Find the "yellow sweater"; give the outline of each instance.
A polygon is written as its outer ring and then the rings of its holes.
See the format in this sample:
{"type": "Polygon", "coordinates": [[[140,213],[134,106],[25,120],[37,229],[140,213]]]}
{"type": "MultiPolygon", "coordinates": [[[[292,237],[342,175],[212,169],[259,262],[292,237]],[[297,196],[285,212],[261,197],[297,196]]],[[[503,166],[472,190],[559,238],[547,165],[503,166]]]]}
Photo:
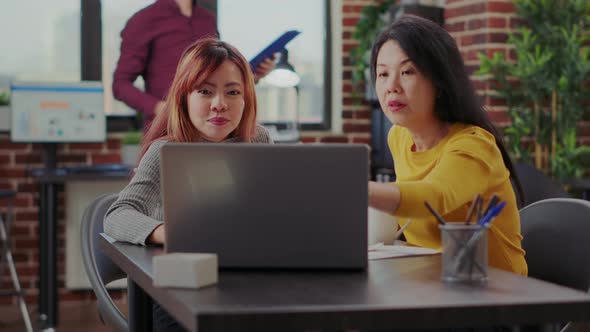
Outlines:
{"type": "Polygon", "coordinates": [[[441,237],[437,222],[423,204],[427,200],[446,221],[465,221],[470,206],[476,193],[480,193],[484,199],[484,208],[494,192],[508,204],[492,223],[488,236],[489,264],[494,267],[524,275],[528,272],[521,243],[520,222],[515,195],[499,149],[492,134],[479,127],[462,124],[453,124],[447,136],[429,151],[413,152],[412,147],[414,143],[410,133],[407,129],[397,126],[392,127],[388,135],[388,143],[393,156],[397,178],[396,183],[400,190],[401,195],[399,207],[394,213],[402,226],[409,219],[413,220],[404,233],[409,244],[441,250],[441,237]]]}

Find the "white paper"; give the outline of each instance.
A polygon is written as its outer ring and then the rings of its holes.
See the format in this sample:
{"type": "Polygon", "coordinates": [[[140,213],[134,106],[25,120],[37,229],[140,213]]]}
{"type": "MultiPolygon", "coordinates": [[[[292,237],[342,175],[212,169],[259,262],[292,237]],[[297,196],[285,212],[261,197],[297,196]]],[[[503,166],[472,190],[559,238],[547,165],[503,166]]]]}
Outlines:
{"type": "Polygon", "coordinates": [[[429,255],[438,254],[441,252],[433,249],[410,246],[400,245],[384,245],[381,243],[369,246],[368,256],[369,260],[373,260],[391,258],[412,256],[425,255],[429,255]]]}

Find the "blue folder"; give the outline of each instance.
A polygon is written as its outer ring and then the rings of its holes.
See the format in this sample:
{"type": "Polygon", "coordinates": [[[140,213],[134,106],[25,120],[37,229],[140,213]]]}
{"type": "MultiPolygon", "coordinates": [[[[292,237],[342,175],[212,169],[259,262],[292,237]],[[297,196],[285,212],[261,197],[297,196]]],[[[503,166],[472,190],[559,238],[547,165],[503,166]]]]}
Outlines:
{"type": "Polygon", "coordinates": [[[300,31],[294,30],[289,30],[284,33],[280,36],[264,49],[253,58],[249,61],[252,71],[255,72],[255,70],[265,59],[270,58],[276,53],[281,51],[286,45],[298,35],[300,34],[300,31]]]}

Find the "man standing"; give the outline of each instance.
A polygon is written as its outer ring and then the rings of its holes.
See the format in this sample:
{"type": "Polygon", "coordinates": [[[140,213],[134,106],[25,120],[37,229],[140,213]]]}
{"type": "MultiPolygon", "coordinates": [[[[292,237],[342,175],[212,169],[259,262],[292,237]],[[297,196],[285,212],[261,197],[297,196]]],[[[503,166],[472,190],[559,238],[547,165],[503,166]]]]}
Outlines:
{"type": "MultiPolygon", "coordinates": [[[[216,19],[214,15],[198,5],[195,0],[156,0],[156,2],[139,11],[130,18],[121,33],[122,40],[119,60],[113,78],[113,93],[115,98],[122,101],[130,107],[144,114],[144,132],[148,128],[156,114],[163,109],[164,105],[163,101],[175,74],[176,68],[181,55],[185,48],[198,39],[204,37],[218,37],[216,19]],[[142,76],[145,83],[145,92],[132,85],[138,76],[142,76]]],[[[268,59],[257,68],[256,73],[257,80],[269,73],[274,67],[274,59],[268,59]]]]}

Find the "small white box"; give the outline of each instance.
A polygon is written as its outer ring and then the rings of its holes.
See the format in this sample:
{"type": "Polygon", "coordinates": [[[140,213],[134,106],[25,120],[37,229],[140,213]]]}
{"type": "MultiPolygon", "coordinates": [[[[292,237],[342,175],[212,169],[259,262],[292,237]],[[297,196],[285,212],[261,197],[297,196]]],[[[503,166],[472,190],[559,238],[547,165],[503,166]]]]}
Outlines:
{"type": "Polygon", "coordinates": [[[162,287],[198,288],[217,283],[218,279],[218,259],[216,254],[208,253],[172,253],[153,257],[154,277],[154,285],[162,287]]]}

